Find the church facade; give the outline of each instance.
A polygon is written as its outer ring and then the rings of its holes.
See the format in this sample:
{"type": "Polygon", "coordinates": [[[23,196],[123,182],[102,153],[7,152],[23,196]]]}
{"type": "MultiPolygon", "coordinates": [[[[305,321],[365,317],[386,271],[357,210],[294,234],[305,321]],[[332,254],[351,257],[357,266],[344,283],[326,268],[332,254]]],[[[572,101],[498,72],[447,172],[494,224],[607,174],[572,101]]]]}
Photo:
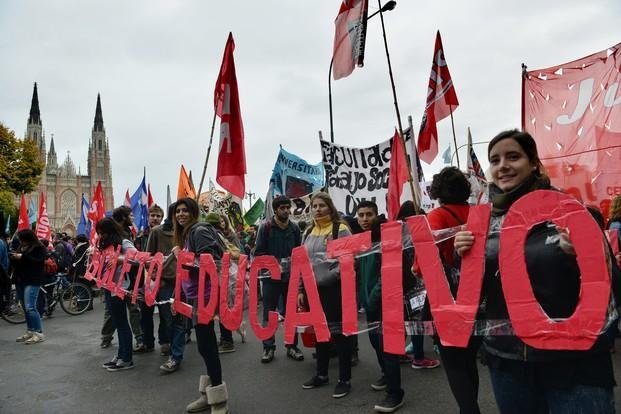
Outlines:
{"type": "Polygon", "coordinates": [[[89,144],[87,163],[87,175],[82,175],[80,169],[76,172],[76,167],[68,153],[62,164],[58,163],[57,155],[55,150],[53,134],[50,143],[48,152],[46,149],[46,139],[40,112],[37,87],[35,82],[29,116],[24,139],[33,140],[39,150],[39,158],[45,165],[36,192],[29,194],[37,210],[39,206],[39,194],[44,193],[46,197],[47,209],[51,227],[53,232],[65,232],[70,235],[75,235],[79,223],[81,211],[81,199],[83,193],[89,202],[93,195],[98,182],[102,184],[106,211],[111,210],[114,206],[109,146],[103,122],[100,96],[98,94],[94,121],[89,144]]]}

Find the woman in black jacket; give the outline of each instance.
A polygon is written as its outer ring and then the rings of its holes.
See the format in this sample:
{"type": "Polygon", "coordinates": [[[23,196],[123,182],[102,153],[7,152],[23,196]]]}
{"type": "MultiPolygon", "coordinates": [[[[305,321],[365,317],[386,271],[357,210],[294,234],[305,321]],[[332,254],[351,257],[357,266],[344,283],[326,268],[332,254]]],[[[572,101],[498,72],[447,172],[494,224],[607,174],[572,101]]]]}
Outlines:
{"type": "Polygon", "coordinates": [[[19,247],[16,252],[10,254],[10,258],[14,267],[14,281],[18,298],[22,305],[26,316],[27,332],[15,341],[27,344],[33,344],[41,342],[45,339],[42,330],[41,316],[37,309],[37,300],[41,286],[45,281],[44,263],[46,255],[46,251],[44,247],[38,239],[33,231],[29,229],[23,229],[16,234],[19,241],[19,247]]]}
{"type": "MultiPolygon", "coordinates": [[[[528,346],[516,336],[485,336],[484,344],[496,401],[501,413],[614,413],[613,387],[615,383],[611,359],[606,340],[602,334],[589,351],[543,350],[528,346]]],[[[539,158],[535,141],[528,133],[511,130],[499,134],[489,143],[488,154],[493,184],[490,184],[490,199],[493,205],[486,248],[483,296],[486,303],[485,313],[488,320],[508,320],[509,316],[499,273],[499,239],[503,221],[511,205],[521,197],[537,189],[552,189],[539,158]]],[[[550,318],[568,318],[573,314],[580,294],[580,273],[573,248],[567,234],[559,232],[553,224],[544,223],[534,226],[527,238],[524,249],[532,289],[540,305],[550,318]]],[[[475,238],[470,231],[461,231],[455,236],[455,248],[461,256],[472,247],[475,238]]]]}

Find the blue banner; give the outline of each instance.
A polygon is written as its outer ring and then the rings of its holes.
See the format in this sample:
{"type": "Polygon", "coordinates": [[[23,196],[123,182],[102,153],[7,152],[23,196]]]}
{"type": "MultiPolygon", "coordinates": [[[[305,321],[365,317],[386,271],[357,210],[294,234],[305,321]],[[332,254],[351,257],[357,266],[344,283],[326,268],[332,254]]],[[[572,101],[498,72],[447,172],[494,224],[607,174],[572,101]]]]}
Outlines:
{"type": "Polygon", "coordinates": [[[299,157],[286,151],[281,147],[270,181],[273,185],[273,195],[277,195],[281,194],[290,197],[301,197],[311,193],[322,188],[324,184],[324,169],[322,161],[314,165],[308,163],[299,157]]]}

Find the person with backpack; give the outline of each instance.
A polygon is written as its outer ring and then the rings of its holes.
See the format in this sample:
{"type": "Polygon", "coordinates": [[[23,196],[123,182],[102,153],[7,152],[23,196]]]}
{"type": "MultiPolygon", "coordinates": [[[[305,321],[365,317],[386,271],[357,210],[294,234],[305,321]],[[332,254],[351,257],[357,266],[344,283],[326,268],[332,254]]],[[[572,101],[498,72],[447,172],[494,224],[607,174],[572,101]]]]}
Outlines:
{"type": "MultiPolygon", "coordinates": [[[[323,192],[318,192],[311,198],[311,209],[313,217],[313,221],[305,233],[303,243],[306,248],[313,267],[321,304],[332,336],[336,344],[339,363],[339,379],[333,393],[333,398],[341,398],[347,396],[351,389],[351,362],[353,345],[351,336],[342,335],[342,313],[340,272],[337,259],[326,259],[327,241],[351,235],[350,230],[340,216],[332,200],[328,194],[323,192]]],[[[316,346],[316,374],[302,385],[303,389],[310,389],[329,384],[328,372],[330,353],[330,342],[318,342],[316,346]]],[[[298,296],[298,307],[305,307],[307,303],[305,293],[301,284],[298,296]]]]}
{"type": "MultiPolygon", "coordinates": [[[[290,274],[290,263],[292,250],[301,244],[301,235],[298,225],[289,219],[291,211],[291,202],[289,198],[281,195],[273,199],[272,204],[274,215],[272,219],[263,223],[259,228],[255,250],[255,256],[268,255],[274,256],[281,264],[281,280],[273,280],[267,275],[263,276],[262,281],[263,311],[263,324],[267,323],[269,312],[277,309],[281,297],[286,303],[290,274]]],[[[273,360],[276,347],[274,335],[268,339],[263,341],[263,353],[261,359],[261,363],[268,363],[273,360]]],[[[293,344],[286,346],[286,356],[296,361],[302,361],[304,356],[297,346],[298,337],[296,333],[293,344]]]]}
{"type": "MultiPolygon", "coordinates": [[[[210,408],[212,414],[228,414],[228,393],[226,384],[222,378],[222,372],[213,320],[206,324],[198,322],[198,298],[199,292],[198,269],[193,269],[189,274],[189,279],[182,282],[183,295],[191,304],[193,309],[192,320],[195,330],[198,350],[204,361],[208,375],[200,375],[199,386],[200,397],[185,408],[189,412],[198,412],[210,408]]],[[[198,255],[210,253],[215,261],[221,260],[225,250],[219,236],[213,226],[207,223],[199,223],[199,205],[193,198],[180,198],[175,205],[175,214],[173,224],[174,240],[175,246],[171,251],[176,256],[182,250],[198,255]]],[[[204,292],[205,303],[209,302],[211,289],[209,280],[207,280],[204,292]]]]}

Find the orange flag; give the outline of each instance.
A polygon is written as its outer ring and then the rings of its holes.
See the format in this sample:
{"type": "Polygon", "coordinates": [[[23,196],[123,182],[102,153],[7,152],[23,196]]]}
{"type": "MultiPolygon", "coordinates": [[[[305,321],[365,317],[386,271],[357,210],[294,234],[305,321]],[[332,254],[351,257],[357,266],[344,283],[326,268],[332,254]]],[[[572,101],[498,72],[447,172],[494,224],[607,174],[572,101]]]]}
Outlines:
{"type": "Polygon", "coordinates": [[[183,165],[181,165],[178,186],[177,199],[187,197],[192,198],[196,198],[196,193],[194,187],[191,183],[189,179],[188,175],[183,165]]]}

